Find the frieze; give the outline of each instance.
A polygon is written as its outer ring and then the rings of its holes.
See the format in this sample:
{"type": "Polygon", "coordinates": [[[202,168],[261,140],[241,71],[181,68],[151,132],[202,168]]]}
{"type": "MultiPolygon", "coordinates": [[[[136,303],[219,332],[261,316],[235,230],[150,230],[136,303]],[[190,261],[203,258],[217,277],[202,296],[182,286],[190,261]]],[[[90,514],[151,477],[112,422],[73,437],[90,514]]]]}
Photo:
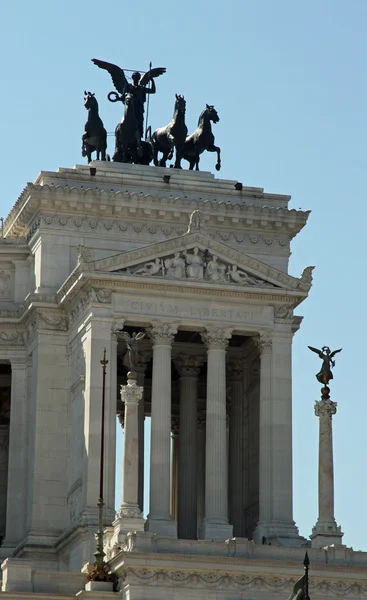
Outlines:
{"type": "MultiPolygon", "coordinates": [[[[29,241],[40,227],[49,228],[56,230],[64,228],[68,230],[81,230],[85,232],[94,230],[100,233],[108,232],[119,234],[126,232],[130,236],[136,234],[140,237],[155,239],[159,238],[174,238],[182,235],[186,232],[182,227],[154,224],[154,222],[135,221],[130,223],[125,220],[107,219],[93,219],[86,217],[80,217],[76,218],[67,216],[61,217],[57,215],[50,215],[46,216],[38,216],[32,223],[27,234],[27,241],[29,241]]],[[[218,230],[214,230],[211,224],[211,230],[207,231],[207,235],[213,239],[231,245],[238,245],[244,248],[256,245],[257,249],[265,249],[271,247],[277,246],[278,250],[283,250],[288,254],[290,239],[290,235],[263,235],[259,232],[255,233],[249,233],[218,230]]]]}
{"type": "MultiPolygon", "coordinates": [[[[157,586],[174,584],[181,587],[200,587],[212,589],[229,589],[280,592],[288,593],[292,591],[297,578],[259,575],[218,571],[205,571],[173,570],[158,568],[137,568],[129,566],[124,569],[124,584],[137,583],[145,583],[157,586]]],[[[312,577],[309,582],[309,590],[315,593],[326,594],[340,598],[342,596],[360,596],[367,597],[367,584],[363,581],[336,581],[324,579],[320,580],[312,577]]]]}
{"type": "Polygon", "coordinates": [[[118,271],[125,274],[143,277],[148,276],[179,280],[204,281],[215,283],[261,287],[276,287],[275,285],[248,273],[237,265],[223,260],[219,260],[217,255],[201,250],[195,245],[192,251],[187,250],[183,252],[177,251],[172,255],[169,254],[161,258],[155,258],[154,260],[139,264],[133,267],[118,271]]]}

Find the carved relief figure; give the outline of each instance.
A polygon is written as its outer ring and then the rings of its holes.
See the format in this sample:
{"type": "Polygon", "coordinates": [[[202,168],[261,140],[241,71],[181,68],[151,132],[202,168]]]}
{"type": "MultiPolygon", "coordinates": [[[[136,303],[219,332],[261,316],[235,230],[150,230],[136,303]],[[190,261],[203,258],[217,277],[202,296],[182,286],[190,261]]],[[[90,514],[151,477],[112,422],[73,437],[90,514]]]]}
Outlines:
{"type": "Polygon", "coordinates": [[[198,280],[203,279],[204,273],[204,262],[199,253],[198,247],[195,247],[192,254],[185,252],[185,256],[187,265],[186,269],[187,277],[190,279],[194,279],[198,280]]]}
{"type": "Polygon", "coordinates": [[[161,269],[163,272],[162,263],[162,262],[160,258],[156,258],[154,261],[148,262],[140,269],[136,270],[134,274],[149,275],[153,275],[157,274],[161,269]]]}
{"type": "Polygon", "coordinates": [[[184,259],[180,256],[180,252],[175,252],[174,257],[169,259],[165,260],[165,265],[167,277],[177,279],[185,279],[185,270],[186,264],[184,259]]]}
{"type": "Polygon", "coordinates": [[[255,278],[251,277],[244,271],[238,269],[237,265],[233,265],[228,268],[227,273],[228,279],[236,283],[242,284],[253,285],[257,285],[259,282],[255,278]]]}
{"type": "Polygon", "coordinates": [[[218,262],[218,257],[215,255],[213,255],[211,260],[207,263],[206,270],[206,277],[211,281],[216,281],[220,282],[225,280],[226,265],[224,263],[218,262]]]}

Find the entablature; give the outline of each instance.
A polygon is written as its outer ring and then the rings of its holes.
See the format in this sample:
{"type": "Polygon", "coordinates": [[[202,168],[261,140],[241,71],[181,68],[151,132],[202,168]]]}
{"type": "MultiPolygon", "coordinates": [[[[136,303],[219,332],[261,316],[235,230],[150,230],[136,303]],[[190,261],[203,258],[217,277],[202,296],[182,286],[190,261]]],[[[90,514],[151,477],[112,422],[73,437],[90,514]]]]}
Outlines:
{"type": "Polygon", "coordinates": [[[102,190],[98,187],[75,187],[67,185],[44,185],[28,183],[3,224],[5,237],[22,236],[29,237],[41,224],[41,219],[52,219],[55,215],[64,225],[72,219],[81,223],[87,214],[89,218],[97,220],[103,218],[113,223],[114,220],[128,220],[169,225],[186,223],[193,210],[199,209],[204,213],[208,229],[221,227],[226,230],[240,233],[247,230],[253,232],[282,233],[291,239],[303,228],[307,221],[310,212],[271,206],[270,203],[265,205],[246,203],[242,204],[199,198],[191,199],[162,192],[158,195],[131,192],[127,190],[102,190]]]}

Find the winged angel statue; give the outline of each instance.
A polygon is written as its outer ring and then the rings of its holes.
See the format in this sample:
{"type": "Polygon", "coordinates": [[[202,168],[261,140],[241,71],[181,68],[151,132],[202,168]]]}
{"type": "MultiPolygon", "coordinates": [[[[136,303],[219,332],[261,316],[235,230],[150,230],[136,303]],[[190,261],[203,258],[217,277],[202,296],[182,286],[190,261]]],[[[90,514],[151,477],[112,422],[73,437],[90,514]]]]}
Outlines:
{"type": "Polygon", "coordinates": [[[129,332],[122,331],[118,335],[126,342],[127,351],[123,359],[123,363],[125,367],[132,371],[137,367],[138,359],[138,342],[145,337],[146,333],[142,332],[137,333],[135,332],[130,336],[129,332]]]}
{"type": "Polygon", "coordinates": [[[144,105],[148,94],[156,94],[156,88],[154,79],[166,72],[166,68],[162,67],[152,68],[142,75],[137,71],[132,73],[132,83],[128,82],[124,72],[121,68],[116,65],[97,59],[92,59],[92,62],[97,66],[109,72],[116,90],[119,94],[111,91],[108,95],[108,99],[113,102],[120,100],[125,103],[126,94],[132,94],[135,117],[138,123],[140,137],[143,138],[144,132],[144,105]],[[149,89],[147,86],[151,81],[151,86],[149,89]]]}
{"type": "Polygon", "coordinates": [[[325,346],[320,350],[310,346],[308,346],[309,349],[317,354],[323,360],[322,365],[320,371],[316,375],[317,380],[323,385],[327,385],[331,379],[333,379],[331,368],[335,366],[335,360],[333,360],[334,355],[339,352],[343,349],[339,349],[332,352],[329,347],[325,346]]]}

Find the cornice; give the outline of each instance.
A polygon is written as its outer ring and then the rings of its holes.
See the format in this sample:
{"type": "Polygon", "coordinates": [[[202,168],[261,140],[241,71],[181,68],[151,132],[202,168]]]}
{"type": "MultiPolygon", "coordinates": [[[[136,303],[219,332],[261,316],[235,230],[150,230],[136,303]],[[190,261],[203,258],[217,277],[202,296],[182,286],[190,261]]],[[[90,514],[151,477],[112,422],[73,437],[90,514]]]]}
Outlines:
{"type": "Polygon", "coordinates": [[[41,208],[45,211],[57,210],[58,214],[89,215],[97,217],[116,216],[144,217],[148,221],[159,219],[176,221],[188,219],[193,210],[200,209],[208,219],[208,225],[238,225],[249,228],[285,230],[293,237],[306,223],[310,211],[299,211],[292,209],[233,203],[223,201],[192,199],[164,196],[160,192],[157,196],[120,190],[114,191],[80,187],[70,187],[66,184],[62,185],[44,185],[28,183],[14,205],[4,223],[4,236],[14,236],[27,235],[31,221],[41,208]]]}

